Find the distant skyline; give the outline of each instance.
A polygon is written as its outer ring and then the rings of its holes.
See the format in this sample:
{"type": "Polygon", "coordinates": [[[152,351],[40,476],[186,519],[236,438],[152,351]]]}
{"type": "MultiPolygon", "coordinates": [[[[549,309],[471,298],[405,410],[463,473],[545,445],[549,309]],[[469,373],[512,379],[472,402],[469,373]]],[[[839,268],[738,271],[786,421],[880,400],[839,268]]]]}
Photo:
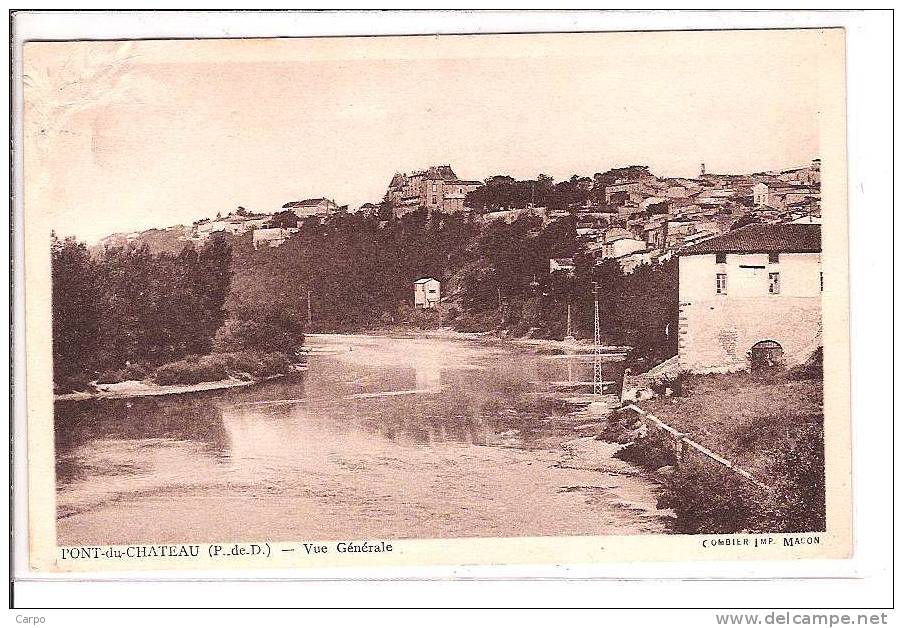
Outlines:
{"type": "Polygon", "coordinates": [[[703,161],[708,172],[744,173],[804,166],[819,155],[819,102],[833,95],[818,92],[823,30],[246,40],[34,43],[25,44],[25,115],[26,207],[50,212],[55,231],[91,242],[111,233],[182,224],[240,207],[272,213],[288,201],[324,196],[352,206],[380,201],[393,174],[448,163],[462,179],[482,179],[497,173],[531,179],[541,172],[560,180],[628,165],[647,165],[660,176],[696,176],[703,161]]]}

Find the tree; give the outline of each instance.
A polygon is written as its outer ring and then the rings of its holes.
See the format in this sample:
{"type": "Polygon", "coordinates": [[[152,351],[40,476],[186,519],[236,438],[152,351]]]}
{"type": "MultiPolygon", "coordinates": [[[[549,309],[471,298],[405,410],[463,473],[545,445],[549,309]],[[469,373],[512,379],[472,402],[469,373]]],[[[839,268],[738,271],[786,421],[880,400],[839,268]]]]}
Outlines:
{"type": "MultiPolygon", "coordinates": [[[[225,302],[230,290],[232,249],[225,237],[215,236],[208,239],[199,253],[192,278],[193,288],[202,308],[197,320],[199,332],[204,339],[212,339],[217,330],[221,327],[226,317],[225,302]]],[[[205,343],[207,351],[209,351],[209,343],[205,343]]]]}
{"type": "Polygon", "coordinates": [[[153,255],[146,244],[106,248],[98,259],[91,259],[85,246],[70,239],[61,242],[54,237],[52,241],[54,380],[61,387],[82,387],[101,371],[116,371],[135,365],[153,366],[191,354],[202,354],[210,351],[213,337],[225,318],[224,303],[230,287],[231,248],[224,237],[212,237],[198,253],[190,243],[178,255],[165,251],[153,255]]]}
{"type": "Polygon", "coordinates": [[[101,285],[96,265],[90,256],[85,245],[70,238],[60,241],[53,233],[51,237],[52,315],[52,342],[54,381],[63,388],[78,387],[78,382],[69,382],[74,378],[84,385],[88,380],[85,374],[96,365],[98,348],[102,325],[101,296],[101,285]]]}
{"type": "Polygon", "coordinates": [[[232,313],[232,317],[217,332],[214,343],[215,350],[221,352],[250,351],[293,355],[303,346],[304,336],[304,318],[297,309],[287,309],[272,303],[241,304],[232,313]]]}
{"type": "Polygon", "coordinates": [[[274,214],[268,223],[267,226],[271,228],[294,228],[298,226],[299,218],[292,210],[283,210],[285,211],[278,212],[274,214]]]}

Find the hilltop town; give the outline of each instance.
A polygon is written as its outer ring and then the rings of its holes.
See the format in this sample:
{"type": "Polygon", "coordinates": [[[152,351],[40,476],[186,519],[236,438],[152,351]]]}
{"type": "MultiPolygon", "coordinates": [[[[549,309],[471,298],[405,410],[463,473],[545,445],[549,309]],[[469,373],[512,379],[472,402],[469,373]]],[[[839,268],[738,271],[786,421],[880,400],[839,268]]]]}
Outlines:
{"type": "MultiPolygon", "coordinates": [[[[681,250],[749,223],[820,223],[820,159],[813,159],[809,165],[789,169],[748,174],[722,174],[707,172],[703,163],[696,178],[658,176],[645,166],[618,167],[590,177],[577,175],[558,183],[542,174],[536,180],[520,181],[505,175],[494,175],[482,181],[460,179],[450,165],[440,165],[413,172],[393,174],[382,200],[351,207],[324,196],[288,201],[281,208],[253,211],[243,208],[199,220],[188,226],[179,225],[139,232],[113,234],[101,240],[99,249],[137,242],[147,243],[152,250],[178,250],[188,242],[203,243],[214,234],[251,235],[254,248],[277,247],[298,234],[303,221],[314,219],[321,222],[352,215],[378,218],[382,227],[415,211],[465,216],[483,225],[499,220],[511,222],[524,215],[539,218],[547,225],[562,219],[572,218],[577,250],[590,255],[597,263],[614,258],[626,274],[642,265],[662,263],[681,250]]],[[[573,271],[573,257],[549,259],[549,272],[573,271]]]]}

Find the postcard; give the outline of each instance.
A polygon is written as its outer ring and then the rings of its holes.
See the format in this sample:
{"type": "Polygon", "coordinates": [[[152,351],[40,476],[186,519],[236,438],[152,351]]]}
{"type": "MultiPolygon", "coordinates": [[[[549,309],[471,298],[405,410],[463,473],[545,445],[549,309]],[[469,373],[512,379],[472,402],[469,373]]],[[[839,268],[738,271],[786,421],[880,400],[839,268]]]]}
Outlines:
{"type": "Polygon", "coordinates": [[[26,390],[30,566],[48,572],[569,563],[848,557],[852,552],[844,50],[843,28],[310,38],[25,42],[23,56],[23,114],[26,390]]]}

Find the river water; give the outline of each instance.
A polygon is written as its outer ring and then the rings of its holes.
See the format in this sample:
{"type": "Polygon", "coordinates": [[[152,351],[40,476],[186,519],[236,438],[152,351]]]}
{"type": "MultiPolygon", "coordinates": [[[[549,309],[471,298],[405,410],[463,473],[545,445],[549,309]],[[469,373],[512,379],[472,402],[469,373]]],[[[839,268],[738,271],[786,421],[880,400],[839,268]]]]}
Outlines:
{"type": "MultiPolygon", "coordinates": [[[[492,343],[431,337],[311,336],[307,344],[315,349],[307,371],[250,387],[173,396],[56,402],[57,539],[60,545],[369,538],[426,538],[667,533],[670,513],[656,509],[659,487],[640,471],[611,457],[616,447],[595,439],[599,425],[565,402],[560,383],[592,380],[592,366],[587,357],[503,342],[492,343]]],[[[606,378],[618,379],[620,364],[606,362],[606,378]]]]}

